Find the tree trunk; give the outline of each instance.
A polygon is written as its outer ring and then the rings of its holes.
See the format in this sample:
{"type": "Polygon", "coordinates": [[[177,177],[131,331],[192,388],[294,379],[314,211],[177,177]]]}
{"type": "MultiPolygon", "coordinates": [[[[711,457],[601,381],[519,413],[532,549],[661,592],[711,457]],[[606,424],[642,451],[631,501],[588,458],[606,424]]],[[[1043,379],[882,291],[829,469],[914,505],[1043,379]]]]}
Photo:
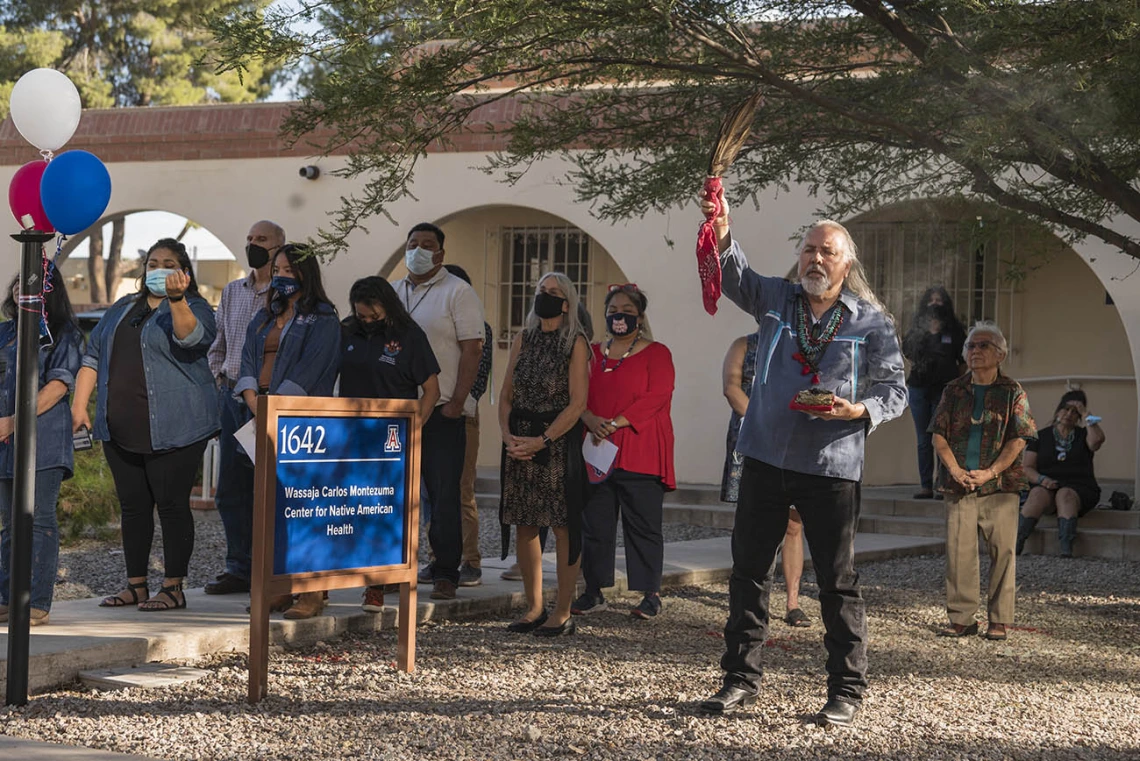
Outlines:
{"type": "Polygon", "coordinates": [[[89,286],[89,303],[98,304],[104,302],[104,297],[106,293],[104,273],[103,240],[101,227],[97,232],[89,236],[89,257],[87,266],[89,286]]]}
{"type": "Polygon", "coordinates": [[[125,216],[117,216],[112,221],[112,233],[109,253],[106,259],[105,270],[105,278],[108,301],[113,302],[116,298],[117,290],[121,280],[122,249],[125,231],[125,216]]]}

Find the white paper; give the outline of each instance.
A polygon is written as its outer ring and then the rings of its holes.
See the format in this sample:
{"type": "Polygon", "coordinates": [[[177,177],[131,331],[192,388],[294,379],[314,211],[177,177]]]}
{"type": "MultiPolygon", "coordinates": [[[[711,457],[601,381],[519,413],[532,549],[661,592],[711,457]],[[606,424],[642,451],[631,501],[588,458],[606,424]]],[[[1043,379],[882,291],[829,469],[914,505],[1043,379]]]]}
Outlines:
{"type": "Polygon", "coordinates": [[[251,462],[256,462],[256,434],[255,419],[252,419],[232,434],[245,454],[250,458],[251,462]]]}
{"type": "Polygon", "coordinates": [[[603,473],[607,473],[618,452],[618,447],[607,439],[602,439],[595,445],[593,436],[587,435],[583,443],[583,454],[585,461],[603,473]]]}

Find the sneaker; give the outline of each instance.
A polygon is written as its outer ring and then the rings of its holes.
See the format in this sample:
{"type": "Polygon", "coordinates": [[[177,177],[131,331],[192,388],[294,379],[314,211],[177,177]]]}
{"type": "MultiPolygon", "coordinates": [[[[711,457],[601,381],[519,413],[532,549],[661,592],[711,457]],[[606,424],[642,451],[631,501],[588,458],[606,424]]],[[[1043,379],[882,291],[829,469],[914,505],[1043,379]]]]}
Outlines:
{"type": "Polygon", "coordinates": [[[432,583],[433,579],[432,564],[428,563],[421,567],[418,573],[417,581],[422,584],[427,584],[432,583]]]}
{"type": "Polygon", "coordinates": [[[508,569],[502,572],[500,576],[502,580],[521,581],[523,577],[518,563],[516,562],[508,569]]]}
{"type": "Polygon", "coordinates": [[[482,585],[482,575],[481,568],[475,567],[465,562],[459,569],[459,586],[464,587],[472,587],[482,585]]]}
{"type": "Polygon", "coordinates": [[[457,586],[449,580],[441,578],[435,581],[433,590],[430,595],[431,599],[442,600],[451,600],[456,599],[456,594],[457,586]]]}
{"type": "Polygon", "coordinates": [[[574,615],[589,615],[607,610],[608,606],[601,594],[595,595],[585,592],[571,605],[571,613],[574,615]]]}
{"type": "Polygon", "coordinates": [[[378,587],[370,586],[365,589],[363,596],[362,611],[369,613],[376,614],[381,612],[384,605],[384,591],[383,587],[378,587]]]}
{"type": "Polygon", "coordinates": [[[214,581],[206,584],[204,588],[205,594],[212,595],[223,595],[237,593],[250,593],[250,581],[229,573],[223,573],[214,581]]]}
{"type": "Polygon", "coordinates": [[[660,611],[662,606],[661,600],[658,593],[650,593],[645,595],[640,603],[631,611],[631,615],[636,618],[647,620],[656,617],[660,611]]]}
{"type": "Polygon", "coordinates": [[[29,625],[32,626],[44,625],[49,623],[49,613],[48,611],[36,608],[31,608],[30,613],[29,625]]]}

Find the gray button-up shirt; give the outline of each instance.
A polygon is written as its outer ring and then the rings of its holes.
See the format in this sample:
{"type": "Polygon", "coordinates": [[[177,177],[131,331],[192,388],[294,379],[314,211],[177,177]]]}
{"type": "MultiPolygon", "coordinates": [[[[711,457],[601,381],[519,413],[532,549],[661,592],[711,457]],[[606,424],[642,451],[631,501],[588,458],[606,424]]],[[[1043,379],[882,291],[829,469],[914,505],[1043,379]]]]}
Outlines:
{"type": "MultiPolygon", "coordinates": [[[[895,329],[887,315],[845,289],[833,308],[847,311],[842,327],[820,361],[820,386],[852,402],[865,404],[870,420],[839,421],[823,420],[788,408],[796,393],[813,385],[811,375],[804,375],[802,364],[792,356],[798,352],[794,322],[795,304],[803,292],[803,288],[782,278],[760,276],[750,268],[737,242],[720,256],[724,294],[757,320],[759,336],[754,384],[736,449],[746,456],[781,469],[857,481],[862,477],[866,435],[881,423],[901,415],[907,404],[902,357],[895,329]]],[[[831,315],[830,309],[821,319],[825,324],[831,315]]]]}

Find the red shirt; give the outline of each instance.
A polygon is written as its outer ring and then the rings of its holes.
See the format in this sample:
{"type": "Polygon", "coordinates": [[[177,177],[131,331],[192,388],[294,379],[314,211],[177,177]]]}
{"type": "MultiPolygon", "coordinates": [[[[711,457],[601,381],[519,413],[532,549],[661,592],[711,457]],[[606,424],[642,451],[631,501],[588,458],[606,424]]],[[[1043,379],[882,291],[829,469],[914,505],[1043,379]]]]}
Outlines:
{"type": "Polygon", "coordinates": [[[630,355],[617,368],[618,358],[611,356],[607,363],[610,373],[602,369],[602,344],[594,344],[587,407],[592,413],[608,420],[624,416],[631,425],[619,429],[607,438],[619,448],[613,467],[636,473],[659,476],[668,491],[676,488],[674,465],[674,436],[670,413],[671,398],[674,388],[675,372],[670,351],[662,343],[654,342],[640,352],[630,355]]]}

